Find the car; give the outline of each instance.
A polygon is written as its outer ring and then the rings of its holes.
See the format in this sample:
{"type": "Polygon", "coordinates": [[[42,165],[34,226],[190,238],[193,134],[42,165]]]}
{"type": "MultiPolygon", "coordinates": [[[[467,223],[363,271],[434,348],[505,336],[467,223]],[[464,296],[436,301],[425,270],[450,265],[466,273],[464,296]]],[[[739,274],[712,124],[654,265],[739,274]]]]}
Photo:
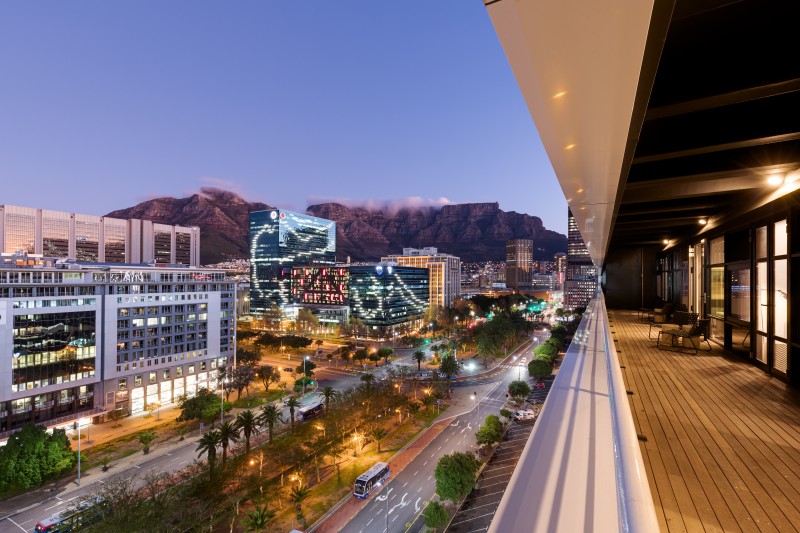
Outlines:
{"type": "Polygon", "coordinates": [[[283,370],[290,373],[294,371],[295,369],[291,367],[284,367],[283,370]]]}
{"type": "Polygon", "coordinates": [[[519,410],[514,412],[512,416],[513,416],[514,420],[520,421],[523,420],[530,420],[534,419],[536,415],[534,411],[529,409],[524,410],[519,410]]]}

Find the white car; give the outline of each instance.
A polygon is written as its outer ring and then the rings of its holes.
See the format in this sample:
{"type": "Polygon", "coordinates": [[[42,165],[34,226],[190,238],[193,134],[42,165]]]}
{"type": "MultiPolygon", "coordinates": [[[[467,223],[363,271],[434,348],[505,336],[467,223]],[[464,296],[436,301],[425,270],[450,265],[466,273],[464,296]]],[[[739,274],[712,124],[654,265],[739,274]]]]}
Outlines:
{"type": "Polygon", "coordinates": [[[513,412],[513,418],[518,421],[523,420],[533,420],[536,416],[533,410],[528,409],[526,410],[521,410],[513,412]]]}

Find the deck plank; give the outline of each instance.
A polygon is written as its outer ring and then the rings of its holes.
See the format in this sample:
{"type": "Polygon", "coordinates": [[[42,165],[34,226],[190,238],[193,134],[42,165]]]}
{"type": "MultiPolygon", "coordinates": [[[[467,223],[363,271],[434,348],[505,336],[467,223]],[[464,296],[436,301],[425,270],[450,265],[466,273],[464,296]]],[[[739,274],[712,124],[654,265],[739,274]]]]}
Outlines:
{"type": "Polygon", "coordinates": [[[610,311],[609,316],[620,353],[626,387],[634,393],[629,399],[637,432],[648,437],[641,447],[660,526],[663,531],[797,531],[800,526],[800,392],[713,344],[714,350],[696,355],[656,349],[654,340],[648,340],[648,324],[637,319],[635,311],[610,311]]]}

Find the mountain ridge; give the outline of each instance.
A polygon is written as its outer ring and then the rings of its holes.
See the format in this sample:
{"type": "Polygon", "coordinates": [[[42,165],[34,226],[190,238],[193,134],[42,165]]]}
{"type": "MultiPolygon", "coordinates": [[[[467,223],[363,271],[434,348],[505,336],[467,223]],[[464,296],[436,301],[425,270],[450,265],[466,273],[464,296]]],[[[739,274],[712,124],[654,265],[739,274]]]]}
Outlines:
{"type": "MultiPolygon", "coordinates": [[[[505,260],[505,240],[523,238],[534,239],[535,259],[550,259],[556,252],[566,252],[567,236],[545,229],[539,217],[500,209],[498,202],[450,204],[439,207],[410,207],[398,209],[368,209],[331,202],[311,205],[305,211],[311,215],[334,220],[337,224],[337,261],[377,261],[382,256],[401,253],[404,247],[437,247],[442,252],[459,256],[464,261],[505,260]]],[[[248,202],[233,192],[205,187],[186,198],[163,197],[147,200],[129,208],[113,211],[105,216],[120,218],[138,218],[166,224],[201,227],[201,262],[206,265],[232,259],[249,257],[249,212],[275,208],[261,202],[248,202]]]]}

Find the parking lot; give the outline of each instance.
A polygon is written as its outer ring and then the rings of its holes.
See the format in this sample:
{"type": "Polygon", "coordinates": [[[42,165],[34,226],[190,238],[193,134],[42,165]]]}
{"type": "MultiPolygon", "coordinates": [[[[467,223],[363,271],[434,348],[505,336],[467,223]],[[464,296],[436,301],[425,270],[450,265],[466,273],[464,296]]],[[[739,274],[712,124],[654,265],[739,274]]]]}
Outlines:
{"type": "MultiPolygon", "coordinates": [[[[504,440],[498,447],[490,461],[479,477],[476,487],[463,504],[447,529],[446,533],[478,533],[487,531],[520,456],[534,426],[533,420],[514,421],[504,440]]],[[[554,378],[542,380],[544,387],[534,388],[535,380],[530,381],[532,391],[527,399],[528,403],[541,405],[546,398],[554,378]]]]}

